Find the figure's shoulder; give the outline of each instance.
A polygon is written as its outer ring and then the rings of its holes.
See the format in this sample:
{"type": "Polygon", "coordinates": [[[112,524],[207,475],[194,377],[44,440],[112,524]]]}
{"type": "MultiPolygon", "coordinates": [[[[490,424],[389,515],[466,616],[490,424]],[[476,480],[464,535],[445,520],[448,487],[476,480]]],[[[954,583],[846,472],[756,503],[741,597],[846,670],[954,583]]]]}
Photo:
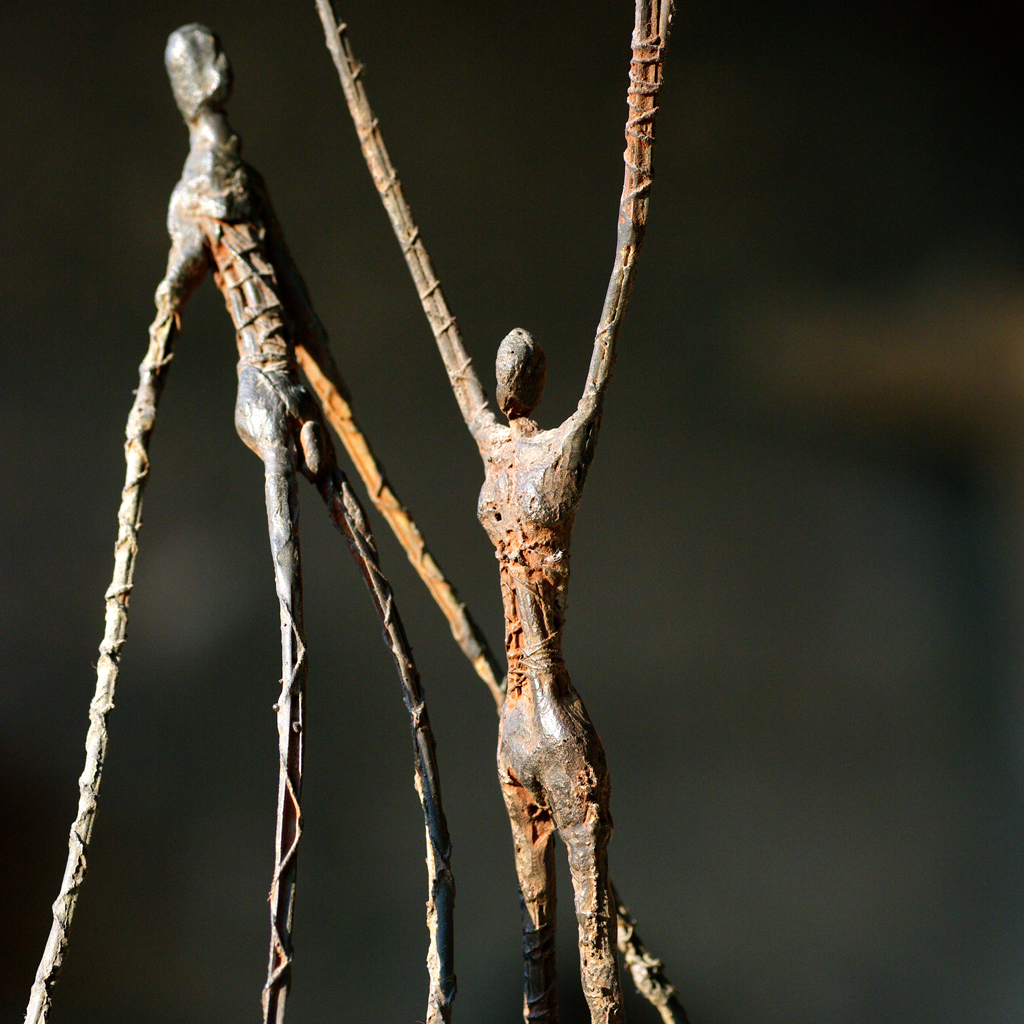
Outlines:
{"type": "Polygon", "coordinates": [[[595,430],[595,420],[578,409],[556,428],[545,433],[551,434],[550,445],[559,451],[562,457],[584,457],[583,453],[591,447],[591,439],[595,430]]]}
{"type": "Polygon", "coordinates": [[[500,423],[493,417],[478,426],[474,433],[481,455],[488,466],[507,461],[511,456],[511,431],[509,426],[500,423]]]}
{"type": "Polygon", "coordinates": [[[197,220],[204,217],[224,221],[251,220],[264,204],[265,188],[262,179],[255,170],[241,160],[240,145],[236,136],[232,135],[227,141],[212,145],[194,145],[185,163],[182,176],[172,194],[169,211],[169,220],[197,220]]]}

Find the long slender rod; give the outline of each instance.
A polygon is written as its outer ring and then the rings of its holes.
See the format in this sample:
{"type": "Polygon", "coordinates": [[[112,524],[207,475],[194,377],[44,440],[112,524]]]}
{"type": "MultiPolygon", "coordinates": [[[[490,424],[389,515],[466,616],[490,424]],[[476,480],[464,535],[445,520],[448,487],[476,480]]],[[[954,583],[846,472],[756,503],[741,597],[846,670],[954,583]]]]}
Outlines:
{"type": "MultiPolygon", "coordinates": [[[[336,67],[367,166],[401,248],[429,324],[439,348],[464,419],[474,436],[487,424],[489,411],[486,397],[475,374],[468,371],[471,362],[402,189],[361,78],[362,68],[352,52],[345,23],[338,20],[332,0],[316,0],[327,46],[336,67]]],[[[584,397],[601,395],[614,355],[614,344],[632,285],[637,254],[643,234],[651,176],[650,153],[658,87],[661,79],[661,60],[671,20],[672,6],[669,0],[654,4],[653,20],[650,3],[638,0],[628,96],[630,116],[627,126],[626,172],[620,211],[619,243],[596,341],[591,377],[597,387],[588,387],[584,397]]],[[[616,897],[618,946],[641,994],[657,1008],[666,1024],[689,1024],[685,1012],[659,961],[648,953],[635,932],[635,923],[622,902],[616,897]]]]}
{"type": "Polygon", "coordinates": [[[180,324],[178,314],[163,303],[151,328],[149,348],[140,368],[140,382],[126,426],[126,475],[118,516],[119,524],[112,581],[105,595],[105,628],[98,661],[96,687],[90,704],[85,766],[79,780],[80,795],[77,814],[69,835],[69,853],[59,895],[53,905],[53,921],[31,991],[24,1024],[43,1024],[49,1018],[52,996],[68,945],[68,936],[78,896],[87,871],[87,856],[94,823],[108,741],[107,718],[113,708],[120,663],[120,653],[126,641],[129,602],[138,547],[143,491],[150,469],[148,447],[180,324]]]}
{"type": "Polygon", "coordinates": [[[414,780],[424,819],[430,894],[427,903],[427,922],[430,939],[427,963],[430,980],[426,1024],[450,1024],[452,1004],[455,994],[453,911],[455,894],[455,884],[450,864],[451,843],[442,804],[435,742],[418,673],[412,658],[411,648],[395,604],[390,584],[381,569],[375,544],[363,511],[345,476],[335,468],[317,483],[332,520],[345,537],[367,585],[383,628],[384,640],[392,655],[402,683],[403,697],[409,716],[414,748],[414,780]]]}

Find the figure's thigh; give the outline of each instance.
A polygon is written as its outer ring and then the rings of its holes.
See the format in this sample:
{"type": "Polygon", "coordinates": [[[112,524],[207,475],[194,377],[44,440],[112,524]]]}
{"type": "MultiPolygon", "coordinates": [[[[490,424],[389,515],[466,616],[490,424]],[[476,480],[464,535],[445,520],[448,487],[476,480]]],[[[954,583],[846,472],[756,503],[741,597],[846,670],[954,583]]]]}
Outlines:
{"type": "Polygon", "coordinates": [[[521,897],[524,968],[524,1019],[531,1024],[550,1024],[557,1021],[556,907],[556,878],[554,860],[554,843],[555,829],[550,811],[545,802],[536,800],[507,769],[501,772],[501,782],[514,840],[516,867],[521,897]]]}
{"type": "Polygon", "coordinates": [[[499,760],[499,776],[503,795],[513,835],[517,873],[524,900],[529,904],[544,900],[548,890],[554,892],[554,872],[553,849],[555,827],[550,808],[541,793],[532,792],[518,780],[510,768],[499,760]]]}

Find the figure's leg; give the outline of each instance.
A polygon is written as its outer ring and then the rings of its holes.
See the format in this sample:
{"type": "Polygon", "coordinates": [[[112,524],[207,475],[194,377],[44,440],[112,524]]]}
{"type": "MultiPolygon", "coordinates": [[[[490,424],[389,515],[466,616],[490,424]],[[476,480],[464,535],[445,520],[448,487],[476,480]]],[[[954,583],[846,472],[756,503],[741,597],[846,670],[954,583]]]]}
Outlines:
{"type": "Polygon", "coordinates": [[[280,605],[282,656],[282,690],[275,706],[279,741],[279,783],[274,872],[270,895],[272,931],[267,981],[263,993],[264,1021],[268,1024],[283,1023],[292,961],[292,927],[296,879],[296,849],[303,829],[300,808],[304,731],[304,696],[307,664],[302,619],[302,588],[298,526],[298,499],[295,473],[288,458],[265,455],[265,486],[268,521],[277,593],[280,605]]]}
{"type": "Polygon", "coordinates": [[[499,778],[512,830],[522,913],[524,969],[524,1021],[556,1024],[558,1018],[556,954],[556,879],[554,859],[554,841],[555,829],[549,807],[538,803],[512,773],[499,751],[499,778]]]}
{"type": "Polygon", "coordinates": [[[414,747],[414,781],[421,803],[427,837],[427,863],[430,880],[430,898],[427,904],[427,923],[431,938],[428,959],[430,982],[426,1024],[448,1024],[455,992],[453,918],[455,887],[450,865],[451,845],[442,804],[435,745],[419,677],[389,583],[380,568],[375,544],[363,511],[345,476],[333,462],[333,455],[326,455],[332,462],[319,470],[320,454],[314,458],[303,427],[303,449],[332,520],[343,534],[362,573],[381,621],[385,642],[391,651],[402,683],[404,700],[410,716],[414,747]]]}
{"type": "Polygon", "coordinates": [[[591,1014],[592,1024],[625,1024],[616,955],[616,916],[609,883],[607,861],[607,846],[612,830],[606,799],[589,802],[583,822],[561,827],[559,832],[568,850],[569,862],[574,888],[576,913],[579,930],[580,968],[583,989],[591,1014]]]}

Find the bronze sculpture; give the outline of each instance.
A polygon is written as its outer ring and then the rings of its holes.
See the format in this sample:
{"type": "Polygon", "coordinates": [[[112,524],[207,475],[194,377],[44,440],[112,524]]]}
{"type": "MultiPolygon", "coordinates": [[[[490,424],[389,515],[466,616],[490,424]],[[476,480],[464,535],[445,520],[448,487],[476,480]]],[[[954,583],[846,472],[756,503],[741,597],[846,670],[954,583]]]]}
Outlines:
{"type": "Polygon", "coordinates": [[[627,305],[646,223],[657,103],[672,12],[672,0],[636,0],[629,79],[624,182],[619,207],[616,253],[594,346],[586,388],[575,413],[554,431],[541,431],[529,415],[540,401],[544,380],[544,354],[525,331],[512,331],[499,348],[497,401],[510,426],[500,426],[463,343],[367,99],[361,73],[332,0],[316,2],[367,165],[401,247],[461,412],[486,466],[477,514],[496,549],[500,569],[508,663],[507,696],[500,710],[498,769],[513,833],[523,915],[524,1016],[527,1021],[557,1021],[553,839],[556,829],[567,845],[575,892],[583,986],[594,1024],[622,1021],[623,1013],[615,954],[618,918],[626,940],[622,951],[639,990],[656,1006],[667,1024],[686,1022],[686,1014],[659,962],[642,950],[625,907],[618,900],[608,878],[606,848],[611,833],[608,774],[602,744],[568,676],[560,650],[567,593],[571,531],[593,452],[622,319],[627,305]]]}
{"type": "Polygon", "coordinates": [[[302,765],[304,684],[306,675],[298,533],[297,473],[304,475],[317,487],[334,522],[346,537],[370,589],[402,679],[414,735],[417,783],[428,834],[428,861],[431,871],[431,988],[427,1020],[447,1019],[455,989],[451,940],[454,885],[448,863],[450,843],[440,799],[433,740],[411,652],[362,509],[338,465],[317,404],[298,379],[294,334],[326,351],[325,335],[285,244],[260,175],[240,159],[240,141],[229,126],[223,108],[231,87],[231,68],[216,36],[203,26],[189,25],[171,34],[165,57],[175,99],[190,130],[190,153],[170,204],[168,226],[173,240],[167,274],[157,293],[157,305],[177,316],[206,271],[211,268],[236,328],[239,357],[235,422],[238,435],[264,461],[267,514],[281,616],[282,650],[282,690],[277,705],[280,769],[275,864],[271,893],[272,941],[263,1003],[265,1021],[283,1021],[291,964],[291,935],[295,882],[295,850],[301,834],[300,796],[302,765]]]}
{"type": "MultiPolygon", "coordinates": [[[[97,674],[78,815],[71,831],[68,865],[26,1021],[45,1022],[86,860],[106,746],[105,719],[113,705],[141,518],[141,495],[149,470],[148,445],[184,305],[211,268],[236,326],[239,350],[238,433],[265,463],[268,516],[281,611],[283,678],[278,717],[281,763],[274,879],[271,893],[272,943],[264,1006],[264,1019],[282,1021],[290,977],[296,846],[299,841],[305,665],[297,525],[297,473],[315,482],[364,573],[401,675],[414,736],[417,786],[427,826],[431,989],[427,1020],[448,1020],[454,989],[451,944],[453,886],[431,734],[416,671],[362,511],[336,464],[318,407],[296,376],[299,363],[381,509],[452,625],[453,634],[501,705],[505,696],[484,640],[423,546],[422,537],[385,482],[354,420],[324,332],[285,245],[260,176],[245,164],[222,108],[231,86],[231,70],[214,34],[195,24],[172,34],[166,57],[177,101],[190,129],[191,151],[167,219],[173,243],[127,432],[127,470],[112,584],[107,593],[107,623],[97,674]]],[[[614,951],[616,910],[620,945],[638,987],[670,1024],[687,1019],[659,963],[645,951],[607,878],[604,850],[610,831],[603,750],[561,661],[560,638],[572,520],[592,453],[603,395],[645,219],[652,120],[670,11],[667,4],[638,0],[630,94],[629,147],[618,252],[587,391],[577,417],[581,431],[540,432],[529,418],[543,383],[542,357],[525,332],[513,332],[502,347],[500,404],[511,422],[500,428],[492,414],[469,416],[487,404],[406,208],[399,234],[426,309],[470,429],[492,426],[496,472],[491,475],[490,526],[507,519],[536,520],[508,542],[501,529],[488,530],[499,549],[506,601],[521,642],[509,642],[512,695],[501,724],[506,798],[519,844],[517,851],[526,912],[527,1016],[555,1019],[552,829],[560,826],[570,847],[580,917],[583,978],[596,1021],[622,1018],[614,951]],[[550,450],[554,434],[562,435],[575,481],[551,478],[539,447],[521,443],[531,438],[550,450]],[[525,503],[499,484],[529,464],[536,471],[534,492],[525,503]]],[[[382,197],[404,203],[394,170],[376,180],[382,197]]],[[[345,27],[334,26],[327,39],[340,69],[345,27]]],[[[359,136],[384,151],[374,119],[359,136]]],[[[345,60],[354,82],[359,70],[349,55],[345,60]]]]}
{"type": "Polygon", "coordinates": [[[569,676],[562,656],[561,639],[568,593],[571,533],[593,451],[600,406],[596,391],[557,429],[542,431],[530,416],[541,399],[546,369],[543,351],[525,331],[515,330],[502,341],[497,358],[497,403],[510,422],[502,427],[488,408],[480,413],[474,436],[484,461],[486,477],[479,498],[478,517],[497,551],[504,611],[509,684],[499,726],[498,765],[500,784],[512,827],[522,902],[526,972],[525,1012],[529,1020],[556,1020],[554,839],[556,829],[566,845],[575,893],[583,987],[593,1021],[615,1024],[624,1020],[616,959],[615,908],[608,881],[607,846],[612,831],[608,769],[602,743],[569,676]]]}

